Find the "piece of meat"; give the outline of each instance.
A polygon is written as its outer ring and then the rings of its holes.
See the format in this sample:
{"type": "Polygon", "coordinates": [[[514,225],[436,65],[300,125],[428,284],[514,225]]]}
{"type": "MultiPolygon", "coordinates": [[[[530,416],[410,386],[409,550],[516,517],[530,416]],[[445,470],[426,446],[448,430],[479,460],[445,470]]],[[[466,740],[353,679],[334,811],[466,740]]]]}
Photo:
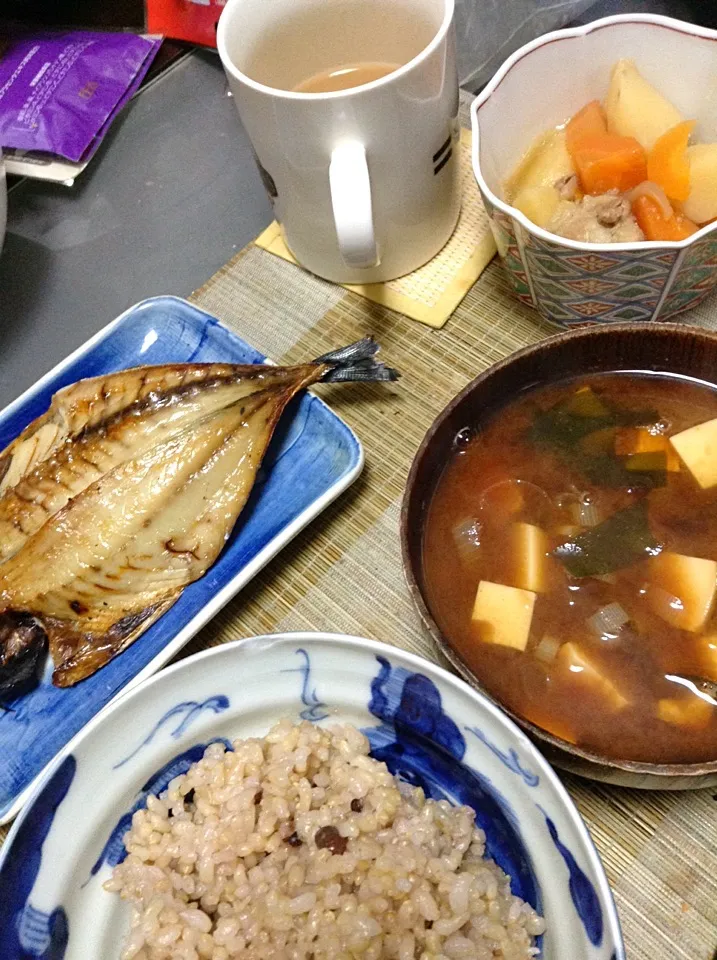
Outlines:
{"type": "Polygon", "coordinates": [[[632,214],[629,202],[625,196],[615,192],[611,192],[603,195],[595,196],[586,195],[579,201],[562,200],[545,228],[560,236],[581,242],[589,242],[602,244],[632,242],[644,240],[644,235],[632,214]]]}
{"type": "Polygon", "coordinates": [[[594,210],[597,221],[602,227],[614,228],[623,221],[627,220],[631,215],[631,208],[629,203],[625,197],[617,195],[606,195],[604,196],[595,198],[594,210]]]}
{"type": "Polygon", "coordinates": [[[554,185],[561,199],[566,200],[575,200],[578,189],[578,180],[576,174],[569,174],[556,181],[554,185]]]}

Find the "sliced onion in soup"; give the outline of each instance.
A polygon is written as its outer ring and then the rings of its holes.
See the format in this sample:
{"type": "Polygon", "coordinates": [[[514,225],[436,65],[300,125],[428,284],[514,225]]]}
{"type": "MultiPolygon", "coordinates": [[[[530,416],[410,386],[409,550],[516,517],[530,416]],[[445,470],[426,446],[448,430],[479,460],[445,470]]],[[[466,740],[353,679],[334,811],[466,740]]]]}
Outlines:
{"type": "Polygon", "coordinates": [[[618,602],[613,602],[599,609],[595,614],[588,618],[587,622],[593,632],[599,637],[609,639],[616,638],[625,624],[629,622],[629,616],[618,602]]]}

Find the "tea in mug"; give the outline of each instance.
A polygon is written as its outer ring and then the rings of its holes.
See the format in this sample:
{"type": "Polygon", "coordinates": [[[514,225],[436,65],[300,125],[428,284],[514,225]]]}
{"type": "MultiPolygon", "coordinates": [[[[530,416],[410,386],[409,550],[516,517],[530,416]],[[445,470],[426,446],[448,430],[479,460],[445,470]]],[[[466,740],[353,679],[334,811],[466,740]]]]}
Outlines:
{"type": "Polygon", "coordinates": [[[241,70],[253,80],[277,89],[310,93],[330,92],[356,87],[388,75],[420,54],[436,35],[441,24],[415,6],[396,0],[327,0],[300,8],[268,25],[244,58],[236,58],[241,70]]]}
{"type": "Polygon", "coordinates": [[[393,73],[402,65],[398,63],[365,62],[361,63],[345,65],[316,73],[302,81],[293,88],[295,92],[308,93],[318,93],[333,92],[352,88],[367,84],[393,73]]]}

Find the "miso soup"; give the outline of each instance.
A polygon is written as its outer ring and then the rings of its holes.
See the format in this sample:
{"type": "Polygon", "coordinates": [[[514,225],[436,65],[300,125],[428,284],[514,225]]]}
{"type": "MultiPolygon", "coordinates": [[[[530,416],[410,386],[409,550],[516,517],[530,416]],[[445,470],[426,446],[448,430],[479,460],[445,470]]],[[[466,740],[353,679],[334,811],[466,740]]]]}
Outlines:
{"type": "Polygon", "coordinates": [[[518,396],[478,428],[468,423],[456,438],[454,453],[439,481],[428,511],[423,557],[427,597],[433,616],[459,656],[492,695],[514,712],[566,741],[611,757],[651,762],[686,763],[717,759],[717,707],[704,680],[717,682],[717,392],[710,386],[689,379],[637,373],[615,373],[562,382],[518,396]]]}

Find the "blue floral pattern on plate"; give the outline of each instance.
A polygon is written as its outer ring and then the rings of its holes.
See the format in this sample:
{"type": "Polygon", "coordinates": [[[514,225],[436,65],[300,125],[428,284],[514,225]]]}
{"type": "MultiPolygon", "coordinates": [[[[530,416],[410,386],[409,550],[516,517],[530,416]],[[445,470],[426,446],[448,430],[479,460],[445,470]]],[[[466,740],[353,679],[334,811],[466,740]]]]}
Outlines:
{"type": "Polygon", "coordinates": [[[49,914],[32,906],[31,894],[42,865],[43,846],[50,831],[57,810],[67,794],[75,774],[76,762],[73,755],[68,755],[43,788],[42,801],[33,807],[15,835],[12,857],[4,859],[0,868],[0,942],[4,960],[29,960],[34,957],[43,960],[63,960],[69,936],[67,916],[63,908],[59,906],[49,914]]]}
{"type": "Polygon", "coordinates": [[[235,736],[258,735],[282,715],[359,723],[370,741],[372,756],[385,762],[395,775],[422,788],[428,796],[471,805],[486,836],[486,851],[511,877],[512,891],[546,914],[549,929],[536,943],[544,960],[565,960],[565,943],[570,943],[570,960],[625,960],[618,923],[605,879],[580,819],[549,767],[521,732],[478,694],[432,665],[380,644],[327,635],[300,634],[244,641],[218,648],[172,667],[117,703],[79,739],[72,753],[59,758],[44,786],[18,820],[0,857],[0,939],[2,960],[62,960],[69,941],[73,956],[100,955],[106,960],[118,955],[112,897],[97,899],[98,886],[126,855],[122,840],[135,811],[202,756],[208,744],[220,742],[229,750],[235,736]],[[97,783],[98,765],[108,791],[104,801],[88,800],[87,783],[97,783]],[[78,804],[89,823],[80,841],[76,839],[78,804]],[[104,931],[93,944],[94,927],[104,931]],[[351,661],[344,667],[335,650],[351,661]],[[95,922],[98,906],[105,916],[95,922]],[[81,854],[72,848],[81,841],[81,854]]]}
{"type": "Polygon", "coordinates": [[[118,769],[133,758],[141,749],[149,744],[160,730],[171,720],[180,717],[180,721],[170,732],[171,737],[176,740],[182,736],[196,718],[206,709],[218,714],[230,707],[230,701],[225,695],[221,694],[207,698],[203,702],[187,701],[178,704],[165,713],[146,737],[129,755],[114,765],[112,769],[118,769]]]}
{"type": "MultiPolygon", "coordinates": [[[[302,395],[282,420],[268,451],[254,491],[223,553],[204,577],[186,589],[177,603],[134,644],[94,675],[73,688],[59,689],[52,685],[47,671],[39,687],[0,711],[0,823],[16,813],[23,793],[52,758],[96,713],[140,674],[146,676],[160,667],[224,603],[303,526],[358,476],[362,465],[362,450],[352,431],[316,396],[302,395]],[[182,634],[177,646],[168,648],[182,634]],[[219,602],[214,599],[225,590],[219,602]]],[[[0,414],[0,449],[46,408],[54,391],[76,380],[131,366],[169,362],[263,362],[264,357],[209,315],[177,297],[161,297],[143,302],[127,312],[0,414]]]]}
{"type": "Polygon", "coordinates": [[[476,811],[476,822],[486,833],[486,852],[512,879],[513,891],[540,912],[542,908],[533,868],[521,839],[517,817],[510,804],[485,775],[468,767],[462,762],[466,751],[465,739],[458,726],[444,711],[440,693],[433,681],[424,675],[392,667],[387,658],[378,657],[380,669],[371,686],[370,712],[383,722],[379,727],[363,729],[371,745],[372,756],[386,763],[393,774],[422,789],[432,799],[446,799],[470,806],[476,811]]]}
{"type": "Polygon", "coordinates": [[[301,701],[306,708],[299,713],[300,719],[312,722],[317,722],[327,718],[326,705],[318,697],[315,688],[311,690],[311,667],[309,655],[303,648],[296,649],[296,655],[302,658],[302,663],[299,667],[287,668],[282,672],[289,673],[298,673],[302,675],[301,701]]]}
{"type": "Polygon", "coordinates": [[[520,759],[516,750],[512,748],[508,751],[503,751],[495,745],[485,733],[485,732],[474,726],[472,727],[465,727],[467,731],[475,736],[485,744],[501,761],[507,768],[511,770],[523,780],[526,786],[533,787],[538,786],[540,779],[538,775],[522,766],[520,759]]]}
{"type": "Polygon", "coordinates": [[[549,833],[556,847],[565,861],[569,876],[569,891],[576,910],[584,926],[591,943],[595,946],[599,946],[602,942],[603,936],[603,917],[599,901],[594,888],[577,862],[573,854],[560,839],[557,828],[552,820],[542,809],[549,833]]]}

